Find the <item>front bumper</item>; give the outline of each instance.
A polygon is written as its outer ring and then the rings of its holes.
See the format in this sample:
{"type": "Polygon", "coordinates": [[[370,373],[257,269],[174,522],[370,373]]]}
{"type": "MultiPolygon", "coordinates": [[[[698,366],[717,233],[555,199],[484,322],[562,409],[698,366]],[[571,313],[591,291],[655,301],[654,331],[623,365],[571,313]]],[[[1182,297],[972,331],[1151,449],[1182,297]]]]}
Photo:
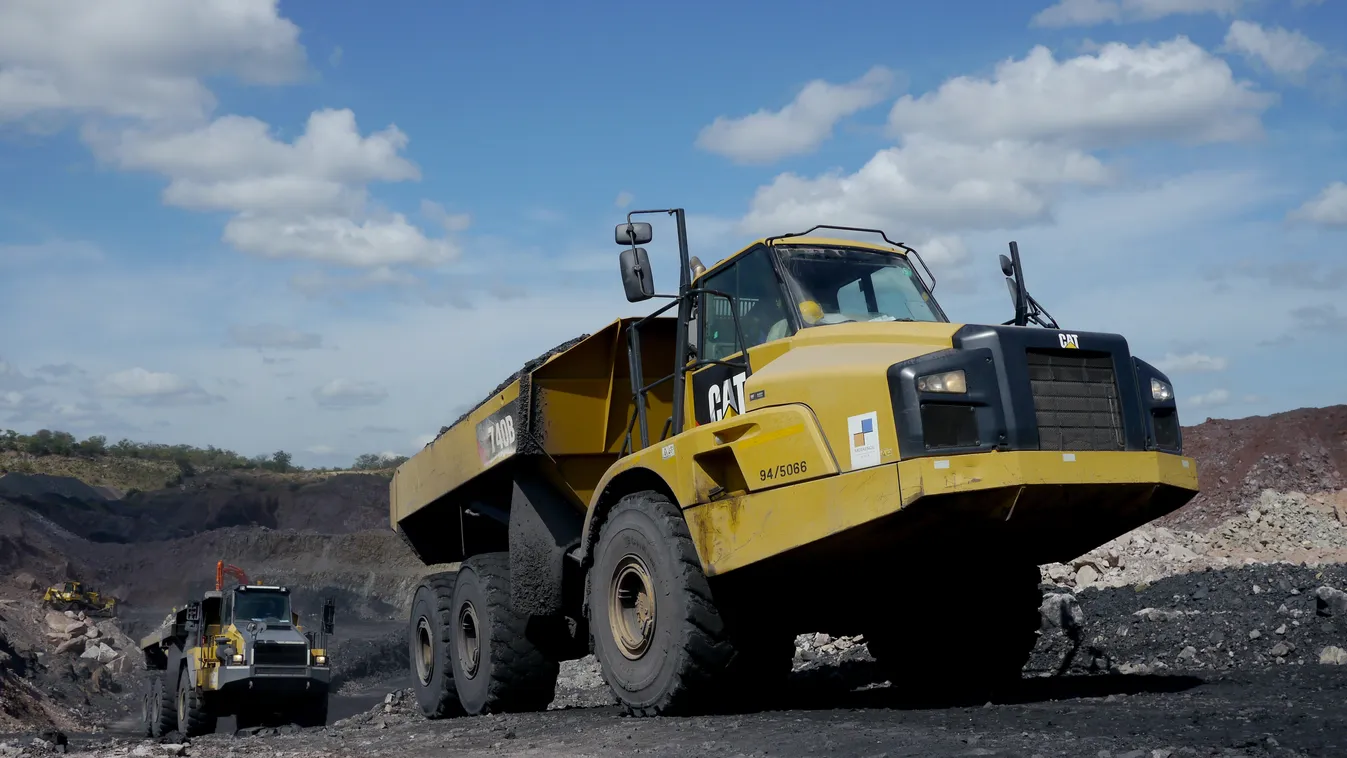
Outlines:
{"type": "Polygon", "coordinates": [[[1039,564],[1068,560],[1184,505],[1198,492],[1196,463],[1190,458],[1156,451],[1093,452],[997,451],[937,457],[921,457],[690,507],[684,512],[706,571],[713,576],[775,559],[806,569],[848,564],[946,561],[974,554],[981,561],[1010,560],[1039,564]]]}
{"type": "Polygon", "coordinates": [[[325,692],[331,683],[331,667],[267,665],[247,665],[243,666],[221,666],[216,671],[216,689],[221,691],[278,692],[290,693],[301,692],[325,692]]]}

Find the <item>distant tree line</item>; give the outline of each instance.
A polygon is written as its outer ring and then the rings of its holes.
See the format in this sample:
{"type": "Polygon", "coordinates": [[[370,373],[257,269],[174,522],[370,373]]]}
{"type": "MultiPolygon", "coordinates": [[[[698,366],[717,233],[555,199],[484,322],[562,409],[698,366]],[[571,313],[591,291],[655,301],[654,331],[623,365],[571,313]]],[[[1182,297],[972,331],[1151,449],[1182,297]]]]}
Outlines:
{"type": "MultiPolygon", "coordinates": [[[[18,452],[40,457],[46,456],[135,459],[176,463],[184,476],[191,476],[198,470],[265,470],[284,473],[309,470],[293,463],[291,454],[283,450],[247,457],[231,450],[209,446],[203,449],[195,446],[137,442],[125,438],[109,446],[103,435],[91,436],[81,441],[68,432],[43,429],[29,435],[6,429],[0,431],[0,452],[18,452]]],[[[355,459],[349,470],[369,471],[393,467],[407,460],[407,456],[388,456],[366,452],[355,459]]],[[[339,468],[314,470],[344,470],[339,468]]]]}

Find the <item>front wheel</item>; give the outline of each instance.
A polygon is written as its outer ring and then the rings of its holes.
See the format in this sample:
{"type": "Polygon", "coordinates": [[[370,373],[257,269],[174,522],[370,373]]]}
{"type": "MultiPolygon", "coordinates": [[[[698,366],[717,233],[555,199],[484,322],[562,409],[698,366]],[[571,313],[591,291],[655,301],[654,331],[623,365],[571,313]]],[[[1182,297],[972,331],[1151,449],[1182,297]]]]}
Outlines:
{"type": "Polygon", "coordinates": [[[187,737],[193,737],[213,733],[216,727],[216,717],[207,710],[200,693],[195,687],[188,666],[183,666],[180,671],[177,692],[177,731],[187,737]]]}
{"type": "Polygon", "coordinates": [[[726,672],[734,653],[724,621],[713,603],[709,585],[682,514],[668,498],[652,490],[624,496],[613,508],[601,530],[591,575],[590,613],[596,654],[606,681],[621,704],[633,715],[688,714],[715,701],[713,687],[726,672]]]}

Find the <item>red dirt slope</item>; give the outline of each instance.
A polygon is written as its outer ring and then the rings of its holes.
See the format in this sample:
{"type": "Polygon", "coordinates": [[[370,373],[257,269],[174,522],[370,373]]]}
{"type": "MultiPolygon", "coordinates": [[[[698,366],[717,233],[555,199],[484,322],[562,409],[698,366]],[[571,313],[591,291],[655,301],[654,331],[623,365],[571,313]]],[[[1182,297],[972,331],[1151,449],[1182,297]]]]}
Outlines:
{"type": "Polygon", "coordinates": [[[1322,408],[1306,408],[1265,416],[1248,417],[1234,420],[1212,419],[1183,430],[1184,452],[1197,460],[1201,493],[1185,507],[1159,521],[1161,525],[1194,530],[1210,527],[1256,500],[1263,489],[1309,493],[1339,490],[1347,484],[1347,404],[1322,408]]]}

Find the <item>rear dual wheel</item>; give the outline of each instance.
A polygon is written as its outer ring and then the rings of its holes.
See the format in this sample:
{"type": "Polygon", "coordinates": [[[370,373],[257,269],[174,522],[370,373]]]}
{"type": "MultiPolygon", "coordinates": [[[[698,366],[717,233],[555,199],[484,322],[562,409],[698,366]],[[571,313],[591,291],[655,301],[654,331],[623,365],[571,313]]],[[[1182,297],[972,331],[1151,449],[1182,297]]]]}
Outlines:
{"type": "Polygon", "coordinates": [[[416,696],[425,716],[438,718],[453,715],[545,710],[554,697],[559,663],[546,657],[528,637],[529,616],[515,612],[511,606],[508,552],[478,554],[463,562],[457,572],[431,576],[418,588],[413,604],[409,641],[416,696]]]}

